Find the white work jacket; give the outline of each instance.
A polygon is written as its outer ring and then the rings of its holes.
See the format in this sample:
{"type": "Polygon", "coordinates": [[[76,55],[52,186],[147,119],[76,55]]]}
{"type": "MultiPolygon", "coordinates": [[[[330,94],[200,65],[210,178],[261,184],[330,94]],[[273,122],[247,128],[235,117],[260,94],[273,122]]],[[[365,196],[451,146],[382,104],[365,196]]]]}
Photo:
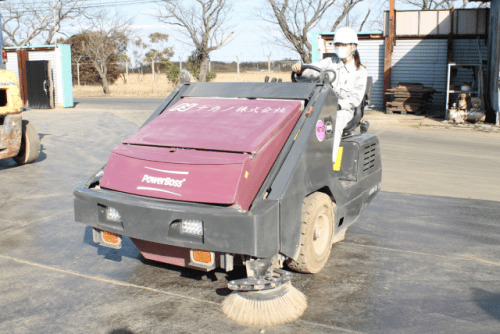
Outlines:
{"type": "MultiPolygon", "coordinates": [[[[361,64],[357,70],[353,59],[346,65],[335,55],[332,57],[325,58],[317,62],[310,64],[323,69],[331,69],[336,72],[336,76],[335,80],[332,84],[332,88],[338,97],[338,102],[341,108],[341,109],[353,111],[362,101],[366,89],[367,75],[367,69],[361,64]]],[[[299,78],[315,79],[319,78],[319,72],[310,69],[306,69],[299,78]]]]}

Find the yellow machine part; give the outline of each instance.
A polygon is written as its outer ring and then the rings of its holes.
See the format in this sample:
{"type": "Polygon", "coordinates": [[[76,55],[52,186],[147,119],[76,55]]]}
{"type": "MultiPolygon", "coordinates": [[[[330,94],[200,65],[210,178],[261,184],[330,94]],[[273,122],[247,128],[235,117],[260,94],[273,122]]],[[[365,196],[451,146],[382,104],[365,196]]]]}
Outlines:
{"type": "Polygon", "coordinates": [[[17,78],[14,72],[6,70],[0,70],[0,115],[4,115],[14,113],[20,113],[23,109],[23,102],[21,98],[17,78]]]}

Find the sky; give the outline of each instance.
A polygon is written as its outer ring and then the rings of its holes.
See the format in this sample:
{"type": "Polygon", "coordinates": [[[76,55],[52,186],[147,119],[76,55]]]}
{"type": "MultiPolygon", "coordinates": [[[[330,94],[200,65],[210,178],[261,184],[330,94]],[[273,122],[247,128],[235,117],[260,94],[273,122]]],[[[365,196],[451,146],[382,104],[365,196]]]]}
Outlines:
{"type": "MultiPolygon", "coordinates": [[[[216,61],[232,62],[259,61],[287,59],[299,60],[298,52],[276,44],[276,38],[285,39],[277,26],[263,20],[257,14],[270,9],[269,5],[266,0],[227,0],[232,6],[231,18],[227,24],[227,32],[235,32],[227,44],[210,54],[211,60],[216,61]]],[[[172,47],[174,52],[173,61],[186,60],[194,50],[194,46],[186,36],[180,32],[178,27],[161,23],[156,17],[161,0],[81,0],[80,5],[92,10],[105,11],[132,19],[132,37],[140,37],[146,42],[150,33],[159,32],[169,35],[168,46],[172,47]]],[[[370,17],[362,30],[381,30],[383,13],[389,7],[389,0],[364,0],[354,7],[349,16],[341,25],[349,25],[357,31],[368,10],[370,10],[370,17]]],[[[329,32],[333,22],[339,16],[339,9],[334,6],[330,12],[318,26],[310,32],[329,32]]],[[[65,36],[55,36],[64,38],[81,31],[80,22],[73,22],[64,28],[65,36]]],[[[29,0],[41,4],[36,8],[49,8],[53,0],[29,0]]],[[[129,57],[133,59],[132,52],[133,46],[129,46],[129,57]]],[[[195,1],[193,0],[182,0],[182,4],[195,1]]],[[[18,0],[5,0],[15,4],[18,0]]],[[[336,0],[341,4],[345,0],[336,0]]]]}
{"type": "MultiPolygon", "coordinates": [[[[233,7],[232,18],[228,25],[230,29],[234,34],[229,43],[210,54],[211,60],[230,62],[239,60],[240,62],[249,61],[286,59],[300,59],[297,52],[275,45],[272,40],[272,36],[282,37],[277,27],[273,26],[256,16],[256,12],[261,11],[265,4],[263,0],[229,0],[233,7]]],[[[133,32],[147,41],[148,35],[153,32],[162,32],[170,35],[168,44],[174,48],[174,60],[185,60],[191,53],[194,48],[192,44],[186,42],[187,38],[173,27],[159,22],[155,17],[157,13],[158,3],[153,0],[141,4],[120,6],[119,10],[133,19],[133,32]]],[[[384,1],[382,7],[380,1],[374,0],[365,0],[355,9],[349,19],[353,27],[357,29],[370,7],[370,26],[366,25],[362,30],[380,30],[382,14],[388,5],[388,1],[384,1]]],[[[322,32],[329,31],[327,27],[337,16],[332,14],[330,22],[324,22],[314,32],[322,32]]],[[[120,0],[101,0],[101,2],[115,2],[120,0]]]]}
{"type": "MultiPolygon", "coordinates": [[[[288,59],[299,60],[299,56],[296,51],[277,45],[275,41],[276,38],[284,39],[278,27],[262,20],[256,13],[263,13],[269,6],[266,0],[227,0],[232,6],[231,18],[227,24],[227,32],[234,32],[233,36],[227,44],[210,54],[211,60],[229,62],[262,61],[288,59]]],[[[178,30],[180,28],[159,22],[156,16],[162,0],[82,0],[82,4],[95,10],[116,12],[132,19],[132,32],[135,37],[140,37],[146,42],[150,33],[159,32],[169,35],[168,46],[172,47],[174,52],[173,61],[185,61],[193,51],[194,47],[188,38],[178,30]]],[[[389,0],[364,0],[355,6],[348,17],[340,26],[349,25],[357,31],[369,9],[370,15],[362,31],[381,31],[383,24],[383,13],[389,9],[389,0]]],[[[312,29],[308,37],[311,42],[311,32],[328,32],[333,22],[339,15],[339,9],[334,6],[330,12],[318,26],[312,29]]],[[[76,23],[64,28],[69,35],[78,33],[80,28],[76,23]]],[[[396,10],[418,9],[407,5],[402,4],[401,0],[396,0],[396,10]]],[[[47,6],[54,0],[31,0],[47,6]]],[[[133,60],[133,46],[129,46],[128,56],[133,60]]],[[[192,2],[195,0],[182,0],[182,3],[192,2]]],[[[17,0],[6,0],[15,4],[17,0]]],[[[345,0],[336,0],[341,4],[345,0]]]]}

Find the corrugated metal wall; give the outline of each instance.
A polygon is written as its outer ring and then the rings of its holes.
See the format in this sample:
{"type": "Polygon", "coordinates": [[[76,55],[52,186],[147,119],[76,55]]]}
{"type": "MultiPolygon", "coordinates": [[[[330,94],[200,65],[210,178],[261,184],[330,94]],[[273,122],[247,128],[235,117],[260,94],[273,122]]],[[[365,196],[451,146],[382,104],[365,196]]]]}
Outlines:
{"type": "Polygon", "coordinates": [[[432,103],[430,106],[433,114],[443,116],[445,112],[446,91],[447,77],[447,39],[398,39],[394,48],[392,59],[391,87],[395,86],[400,82],[420,83],[427,87],[432,87],[437,91],[433,95],[432,103]]]}
{"type": "MultiPolygon", "coordinates": [[[[459,64],[479,64],[483,61],[487,60],[488,56],[488,47],[483,39],[455,39],[453,42],[452,62],[459,64]]],[[[473,77],[473,73],[472,69],[468,69],[458,68],[456,75],[451,77],[451,84],[460,86],[466,82],[471,82],[473,77]]],[[[482,64],[483,74],[483,89],[487,89],[488,75],[488,68],[487,64],[482,64]]]]}
{"type": "MultiPolygon", "coordinates": [[[[377,110],[383,110],[383,81],[384,59],[384,39],[372,39],[370,40],[359,40],[358,48],[362,64],[366,65],[368,76],[373,77],[373,82],[372,99],[369,108],[377,110]]],[[[334,49],[333,42],[326,42],[326,49],[327,53],[334,53],[334,49]]]]}
{"type": "Polygon", "coordinates": [[[491,4],[489,30],[489,54],[490,64],[488,64],[488,72],[493,74],[495,76],[490,80],[489,87],[490,97],[489,99],[491,107],[496,111],[496,124],[500,126],[500,1],[492,1],[491,4]]]}
{"type": "MultiPolygon", "coordinates": [[[[433,87],[435,91],[431,105],[431,113],[437,116],[444,116],[446,108],[447,76],[447,38],[433,39],[406,38],[408,39],[397,39],[392,56],[391,88],[395,86],[400,82],[407,82],[420,83],[427,87],[433,87]]],[[[368,73],[374,80],[371,109],[382,110],[384,97],[383,88],[384,54],[384,39],[360,39],[358,46],[362,61],[367,67],[368,73]]],[[[484,39],[464,39],[455,38],[453,44],[452,61],[456,63],[480,63],[479,49],[483,62],[488,56],[488,47],[484,39]]],[[[460,85],[469,81],[472,71],[461,69],[452,80],[452,84],[460,85]]],[[[333,40],[324,40],[322,35],[318,35],[319,52],[334,53],[333,40]]],[[[483,64],[484,82],[488,82],[488,66],[483,64]]],[[[322,53],[323,58],[326,53],[322,53]]]]}
{"type": "Polygon", "coordinates": [[[358,47],[362,64],[364,64],[367,68],[368,75],[373,77],[373,85],[371,105],[369,107],[376,110],[383,110],[383,85],[384,77],[383,73],[384,69],[384,40],[360,40],[358,47]]]}
{"type": "MultiPolygon", "coordinates": [[[[2,48],[3,50],[4,46],[3,33],[0,33],[0,48],[2,48]]],[[[0,68],[4,69],[3,57],[0,57],[0,68]]],[[[2,17],[0,14],[0,27],[2,27],[2,17]]]]}

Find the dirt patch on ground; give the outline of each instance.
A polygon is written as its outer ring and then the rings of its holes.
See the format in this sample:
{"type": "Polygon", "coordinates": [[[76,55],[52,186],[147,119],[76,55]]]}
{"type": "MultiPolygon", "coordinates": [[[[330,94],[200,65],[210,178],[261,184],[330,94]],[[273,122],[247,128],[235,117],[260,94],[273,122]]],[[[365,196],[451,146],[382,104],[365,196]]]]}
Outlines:
{"type": "Polygon", "coordinates": [[[465,130],[473,130],[487,132],[496,132],[500,133],[500,127],[492,124],[482,123],[472,124],[474,123],[454,124],[446,119],[429,116],[424,116],[409,114],[386,114],[385,112],[376,110],[366,110],[364,118],[370,122],[370,124],[379,127],[383,127],[387,126],[392,127],[402,127],[423,128],[427,127],[432,128],[439,128],[462,131],[465,130]]]}

